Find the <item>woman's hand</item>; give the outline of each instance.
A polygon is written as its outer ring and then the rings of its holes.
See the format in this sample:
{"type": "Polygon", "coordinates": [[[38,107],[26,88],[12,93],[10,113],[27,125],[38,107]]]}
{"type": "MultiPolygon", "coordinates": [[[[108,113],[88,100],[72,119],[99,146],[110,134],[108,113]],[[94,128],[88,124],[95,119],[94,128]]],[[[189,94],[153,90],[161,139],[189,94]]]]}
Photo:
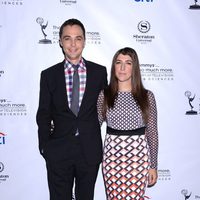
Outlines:
{"type": "Polygon", "coordinates": [[[157,174],[157,170],[155,169],[150,168],[149,170],[148,185],[150,187],[156,184],[158,176],[157,174]]]}

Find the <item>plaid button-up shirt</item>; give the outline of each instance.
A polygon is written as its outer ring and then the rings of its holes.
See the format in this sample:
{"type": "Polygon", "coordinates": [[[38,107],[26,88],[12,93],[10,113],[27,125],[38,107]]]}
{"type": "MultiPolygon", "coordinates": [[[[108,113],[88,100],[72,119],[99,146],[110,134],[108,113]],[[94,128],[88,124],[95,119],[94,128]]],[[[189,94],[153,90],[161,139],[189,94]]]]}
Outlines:
{"type": "MultiPolygon", "coordinates": [[[[71,63],[70,62],[66,60],[65,62],[64,69],[65,73],[66,87],[68,101],[69,107],[71,107],[72,91],[73,82],[73,78],[74,68],[73,68],[71,63]]],[[[86,84],[86,76],[87,76],[85,63],[83,59],[83,57],[78,64],[79,65],[78,72],[80,81],[79,94],[79,107],[80,107],[85,90],[86,84]]]]}

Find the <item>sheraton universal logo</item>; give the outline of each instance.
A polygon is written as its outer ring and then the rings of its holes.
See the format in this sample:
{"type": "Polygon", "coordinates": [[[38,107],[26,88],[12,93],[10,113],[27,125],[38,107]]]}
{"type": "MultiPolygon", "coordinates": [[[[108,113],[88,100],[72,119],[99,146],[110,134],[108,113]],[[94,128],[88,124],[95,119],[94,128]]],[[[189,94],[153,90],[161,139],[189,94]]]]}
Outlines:
{"type": "Polygon", "coordinates": [[[23,0],[3,0],[2,2],[1,0],[1,4],[7,6],[22,6],[23,4],[23,0]]]}
{"type": "Polygon", "coordinates": [[[66,5],[70,6],[76,4],[77,4],[77,0],[60,0],[60,3],[66,5]]]}
{"type": "Polygon", "coordinates": [[[137,42],[143,44],[151,43],[155,38],[155,36],[151,34],[151,35],[149,34],[151,29],[151,25],[149,21],[144,20],[140,21],[137,25],[137,30],[140,31],[136,34],[133,34],[133,39],[137,42]]]}
{"type": "Polygon", "coordinates": [[[0,183],[5,182],[9,177],[10,176],[4,173],[5,167],[3,163],[1,161],[0,163],[0,183]]]}

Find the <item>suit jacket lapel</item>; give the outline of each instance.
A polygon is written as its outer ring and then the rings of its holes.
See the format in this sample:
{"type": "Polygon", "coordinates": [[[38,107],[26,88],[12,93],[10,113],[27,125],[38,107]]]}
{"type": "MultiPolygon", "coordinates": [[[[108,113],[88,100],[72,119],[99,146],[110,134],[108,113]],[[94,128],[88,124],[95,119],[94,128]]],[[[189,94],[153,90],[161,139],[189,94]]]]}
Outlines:
{"type": "Polygon", "coordinates": [[[63,62],[59,64],[57,76],[56,78],[57,82],[57,89],[60,90],[60,94],[61,96],[57,98],[63,99],[64,102],[63,103],[65,107],[69,108],[68,100],[67,96],[66,83],[65,77],[64,66],[64,60],[63,62]]]}

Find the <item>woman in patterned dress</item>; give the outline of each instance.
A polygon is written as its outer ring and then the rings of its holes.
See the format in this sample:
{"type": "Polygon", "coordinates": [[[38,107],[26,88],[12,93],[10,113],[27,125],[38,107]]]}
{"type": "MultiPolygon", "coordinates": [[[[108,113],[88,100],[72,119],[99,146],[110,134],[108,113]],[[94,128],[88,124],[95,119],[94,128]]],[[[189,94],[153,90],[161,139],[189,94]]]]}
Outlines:
{"type": "Polygon", "coordinates": [[[144,200],[144,194],[147,186],[153,186],[157,180],[157,166],[158,144],[157,119],[157,112],[155,99],[153,93],[149,90],[145,89],[142,83],[137,53],[133,48],[126,47],[116,52],[113,58],[111,72],[110,82],[107,88],[100,93],[97,106],[100,124],[106,121],[107,125],[107,133],[105,137],[102,169],[106,193],[108,200],[144,200]]]}

